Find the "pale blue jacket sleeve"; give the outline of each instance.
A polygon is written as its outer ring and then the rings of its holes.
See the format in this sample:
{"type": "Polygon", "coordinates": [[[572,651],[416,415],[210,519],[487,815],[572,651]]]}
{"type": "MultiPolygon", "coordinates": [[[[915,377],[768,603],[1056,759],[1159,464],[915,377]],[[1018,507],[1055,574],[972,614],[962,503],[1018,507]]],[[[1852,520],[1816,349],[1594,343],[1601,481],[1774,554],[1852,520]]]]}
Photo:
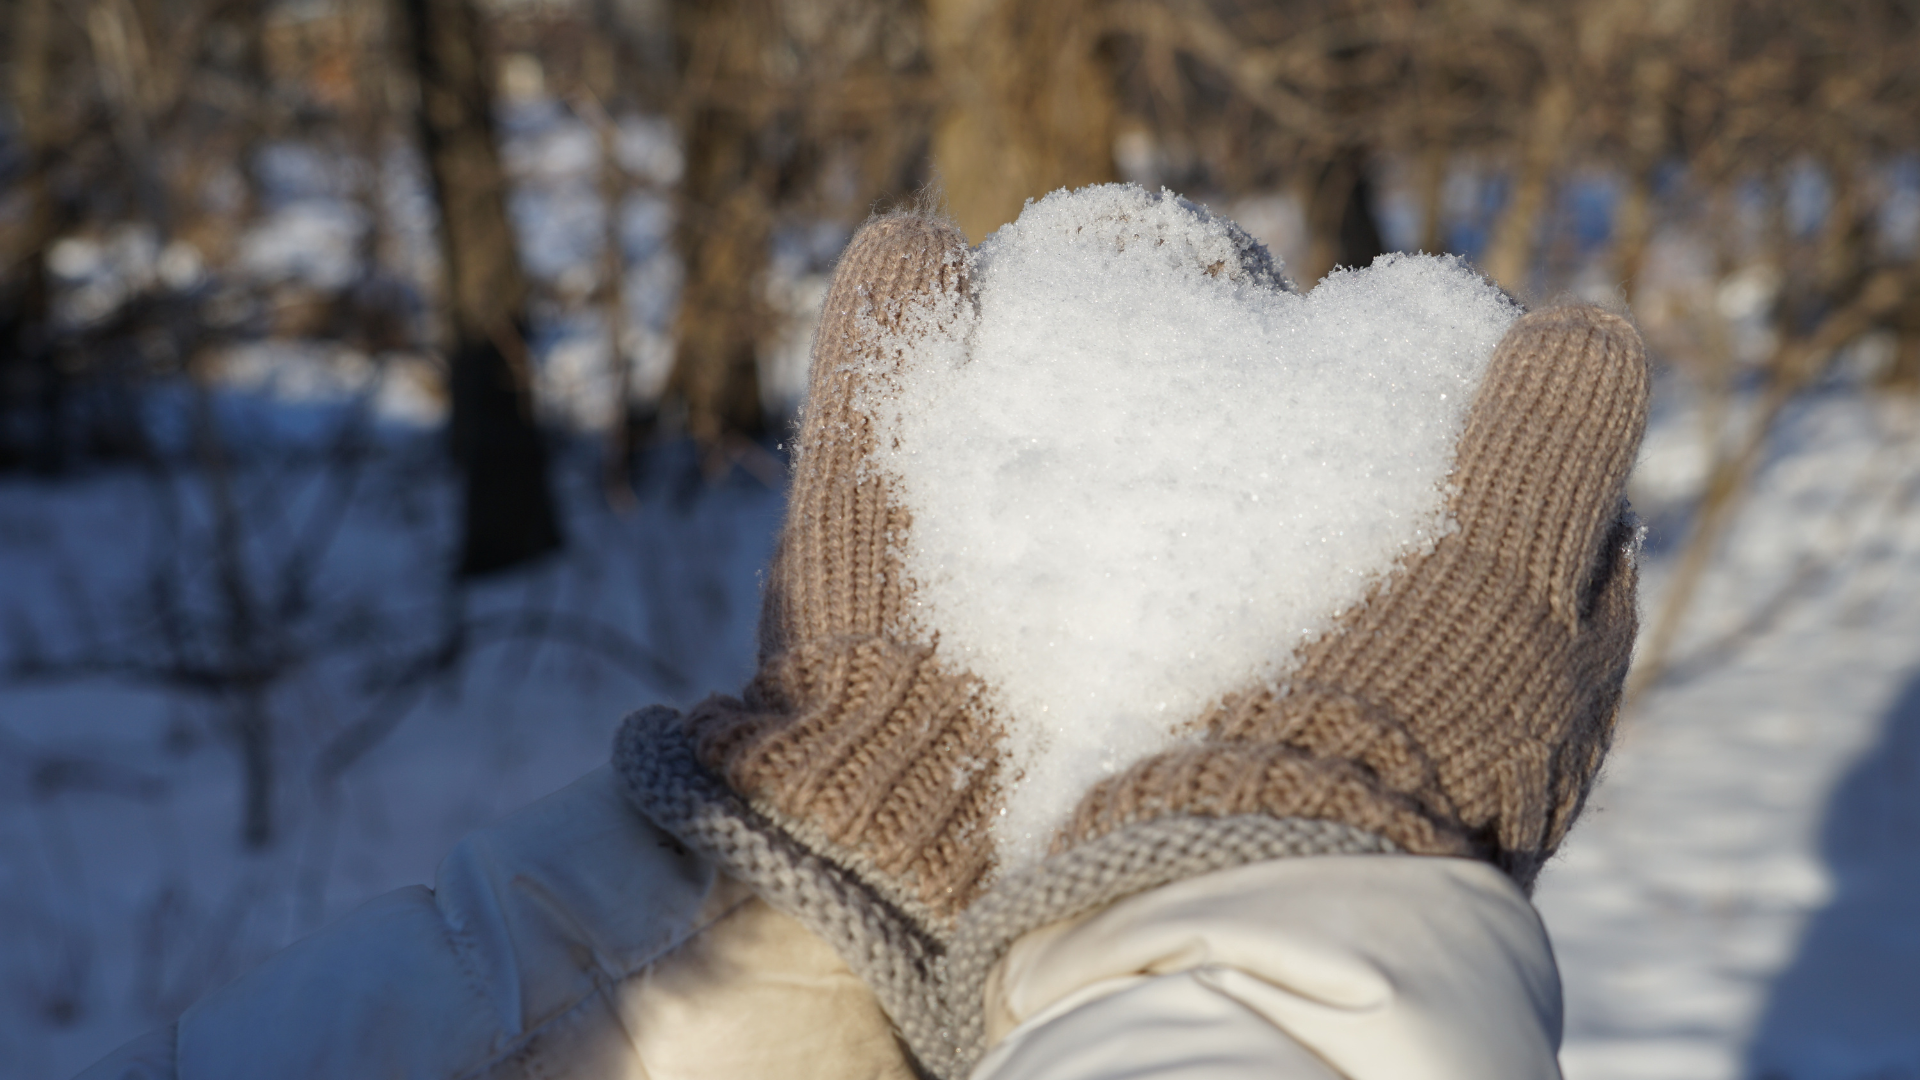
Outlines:
{"type": "Polygon", "coordinates": [[[628,1041],[612,988],[696,931],[702,905],[714,886],[716,872],[626,805],[610,769],[603,768],[505,820],[466,837],[440,866],[434,888],[409,887],[376,898],[192,1006],[172,1025],[134,1040],[83,1073],[82,1080],[191,1080],[485,1076],[530,1055],[564,1058],[589,1069],[596,1059],[617,1060],[628,1041]]]}

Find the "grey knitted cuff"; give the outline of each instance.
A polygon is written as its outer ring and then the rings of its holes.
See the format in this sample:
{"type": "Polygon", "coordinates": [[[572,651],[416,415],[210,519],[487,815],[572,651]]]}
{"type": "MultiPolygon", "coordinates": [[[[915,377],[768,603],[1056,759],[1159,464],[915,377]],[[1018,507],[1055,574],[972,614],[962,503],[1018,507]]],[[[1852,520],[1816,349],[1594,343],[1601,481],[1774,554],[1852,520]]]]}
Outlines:
{"type": "Polygon", "coordinates": [[[678,712],[656,705],[629,716],[616,739],[614,763],[630,802],[648,818],[827,942],[872,990],[924,1074],[948,1080],[964,1078],[985,1051],[984,988],[990,970],[1020,936],[1046,925],[1086,914],[1121,899],[1187,878],[1271,859],[1312,855],[1397,853],[1400,848],[1382,837],[1338,822],[1250,815],[1220,818],[1177,816],[1132,824],[1055,856],[997,883],[966,911],[951,936],[888,901],[850,869],[813,851],[767,815],[759,812],[699,764],[678,712]]]}
{"type": "Polygon", "coordinates": [[[946,943],[862,883],[850,870],[813,852],[731,790],[699,763],[678,711],[654,705],[629,716],[617,737],[613,761],[629,801],[654,823],[752,889],[771,906],[792,917],[828,943],[867,984],[913,1050],[947,1042],[947,1033],[938,1027],[939,973],[946,943]]]}
{"type": "Polygon", "coordinates": [[[1272,859],[1315,855],[1399,853],[1399,847],[1383,837],[1334,821],[1253,815],[1218,818],[1173,816],[1132,824],[1053,856],[1030,869],[996,884],[966,912],[945,959],[945,987],[951,1001],[969,1005],[959,1016],[968,1069],[984,1051],[984,988],[990,970],[1019,938],[1040,927],[1084,915],[1131,896],[1189,878],[1272,859]]]}

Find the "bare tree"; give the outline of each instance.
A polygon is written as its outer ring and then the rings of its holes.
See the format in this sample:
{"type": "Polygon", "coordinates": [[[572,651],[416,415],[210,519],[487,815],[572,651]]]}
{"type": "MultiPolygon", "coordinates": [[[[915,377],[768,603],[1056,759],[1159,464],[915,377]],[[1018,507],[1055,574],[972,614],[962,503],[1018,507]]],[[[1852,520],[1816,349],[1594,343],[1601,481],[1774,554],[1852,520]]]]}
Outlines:
{"type": "Polygon", "coordinates": [[[677,352],[667,389],[685,411],[686,430],[703,444],[714,445],[724,436],[757,436],[764,428],[755,353],[767,319],[761,298],[784,140],[771,122],[777,106],[767,88],[767,53],[777,44],[778,6],[773,0],[678,0],[672,11],[682,97],[680,120],[687,153],[674,230],[685,273],[676,325],[677,352]]]}
{"type": "Polygon", "coordinates": [[[681,413],[686,431],[710,450],[765,428],[756,357],[774,322],[764,295],[769,246],[775,227],[787,216],[853,220],[908,193],[921,177],[933,91],[925,65],[921,18],[913,5],[892,0],[675,0],[672,14],[679,80],[676,111],[687,152],[674,236],[686,270],[676,322],[677,352],[667,387],[667,410],[681,413]]]}
{"type": "Polygon", "coordinates": [[[493,90],[482,22],[472,0],[401,0],[418,86],[419,130],[440,212],[440,238],[446,275],[447,349],[452,397],[451,445],[464,477],[464,531],[459,573],[472,577],[511,567],[559,548],[562,540],[548,482],[545,452],[533,408],[531,361],[527,344],[527,292],[506,212],[505,181],[493,129],[493,90]]]}
{"type": "MultiPolygon", "coordinates": [[[[1740,263],[1763,271],[1774,282],[1764,306],[1769,345],[1760,356],[1738,364],[1715,312],[1697,314],[1708,326],[1700,347],[1674,356],[1706,396],[1711,462],[1663,604],[1652,621],[1629,690],[1642,691],[1662,677],[1707,570],[1751,489],[1782,413],[1827,374],[1844,348],[1877,329],[1911,341],[1911,312],[1920,306],[1920,257],[1885,244],[1872,174],[1891,159],[1920,152],[1920,82],[1907,58],[1920,46],[1920,20],[1909,7],[1872,0],[1854,0],[1815,12],[1756,0],[1697,0],[1707,34],[1696,27],[1676,63],[1673,94],[1684,103],[1672,136],[1689,168],[1689,194],[1713,213],[1716,227],[1704,239],[1723,267],[1740,263]],[[1753,384],[1754,408],[1744,417],[1726,404],[1743,382],[1753,384]]],[[[1903,345],[1898,344],[1888,377],[1898,383],[1903,345]]]]}
{"type": "Polygon", "coordinates": [[[927,0],[926,11],[930,49],[943,100],[933,142],[933,167],[960,227],[976,242],[1018,214],[1024,202],[1060,187],[1075,187],[1115,180],[1113,153],[1117,93],[1094,1],[1076,0],[1039,4],[1008,0],[927,0]]]}
{"type": "Polygon", "coordinates": [[[9,13],[13,48],[11,96],[24,160],[20,182],[24,190],[25,215],[14,239],[0,259],[0,347],[0,462],[14,455],[35,459],[43,470],[57,466],[64,440],[61,392],[63,381],[49,337],[50,296],[46,262],[48,249],[61,229],[61,216],[49,179],[53,140],[47,100],[52,81],[53,39],[51,0],[16,0],[9,13]]]}

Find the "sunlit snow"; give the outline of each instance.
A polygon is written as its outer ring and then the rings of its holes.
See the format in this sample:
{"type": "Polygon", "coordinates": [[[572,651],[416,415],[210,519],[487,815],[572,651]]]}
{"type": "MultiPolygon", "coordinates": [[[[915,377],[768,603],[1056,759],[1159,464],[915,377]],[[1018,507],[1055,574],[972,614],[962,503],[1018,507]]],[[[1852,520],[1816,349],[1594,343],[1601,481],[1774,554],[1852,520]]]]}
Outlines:
{"type": "Polygon", "coordinates": [[[1116,184],[1050,195],[981,245],[970,266],[978,312],[942,313],[909,327],[904,372],[877,401],[885,468],[895,474],[914,522],[904,555],[916,602],[910,633],[939,640],[947,658],[985,679],[1008,726],[1013,776],[995,839],[1008,869],[1036,857],[1089,785],[1167,746],[1211,702],[1237,689],[1284,680],[1294,653],[1406,556],[1429,546],[1447,529],[1443,498],[1454,446],[1488,356],[1519,308],[1459,260],[1387,255],[1366,269],[1336,273],[1306,296],[1289,291],[1245,233],[1170,193],[1116,184]]]}

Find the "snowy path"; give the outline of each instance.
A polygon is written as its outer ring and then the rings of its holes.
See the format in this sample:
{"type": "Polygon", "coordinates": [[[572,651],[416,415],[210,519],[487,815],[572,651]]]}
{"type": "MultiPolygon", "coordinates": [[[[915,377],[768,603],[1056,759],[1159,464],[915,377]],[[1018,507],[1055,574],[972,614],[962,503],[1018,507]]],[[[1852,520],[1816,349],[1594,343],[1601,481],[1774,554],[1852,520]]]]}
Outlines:
{"type": "MultiPolygon", "coordinates": [[[[1920,876],[1920,543],[1912,508],[1887,507],[1885,489],[1854,505],[1842,493],[1862,469],[1886,470],[1898,484],[1918,480],[1914,443],[1873,454],[1879,419],[1852,402],[1836,400],[1800,417],[1787,436],[1796,453],[1769,471],[1703,597],[1676,673],[1630,718],[1587,816],[1544,878],[1536,898],[1555,940],[1566,985],[1568,1019],[1564,1063],[1569,1080],[1816,1080],[1920,1077],[1920,892],[1883,893],[1887,878],[1920,876]],[[1752,617],[1804,567],[1821,569],[1783,613],[1716,665],[1688,665],[1684,659],[1752,617]]],[[[1684,432],[1666,429],[1651,440],[1646,469],[1684,468],[1684,432]]],[[[1661,566],[1654,566],[1645,607],[1657,611],[1661,566]]]]}

